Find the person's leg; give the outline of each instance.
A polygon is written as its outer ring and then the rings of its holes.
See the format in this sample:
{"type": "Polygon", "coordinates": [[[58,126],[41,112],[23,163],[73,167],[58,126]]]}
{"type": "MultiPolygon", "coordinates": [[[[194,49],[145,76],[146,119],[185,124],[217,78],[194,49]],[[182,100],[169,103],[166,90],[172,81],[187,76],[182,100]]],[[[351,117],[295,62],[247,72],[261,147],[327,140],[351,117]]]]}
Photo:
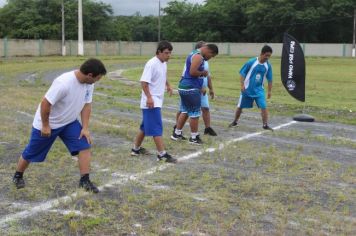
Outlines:
{"type": "Polygon", "coordinates": [[[165,151],[163,141],[162,136],[155,136],[153,137],[156,147],[156,148],[159,153],[163,153],[161,152],[165,151]]]}
{"type": "Polygon", "coordinates": [[[16,172],[23,172],[21,173],[25,172],[25,171],[29,165],[29,162],[22,157],[22,155],[21,155],[18,161],[17,168],[16,167],[16,172]]]}
{"type": "Polygon", "coordinates": [[[268,123],[268,113],[267,109],[261,109],[261,114],[263,125],[267,125],[268,123]]]}
{"type": "Polygon", "coordinates": [[[134,141],[134,145],[132,149],[131,150],[131,155],[133,156],[137,156],[141,154],[149,154],[149,153],[145,148],[141,147],[142,144],[145,137],[145,129],[146,124],[149,124],[148,119],[147,121],[149,114],[149,109],[142,109],[142,121],[140,127],[140,129],[136,136],[134,141]]]}
{"type": "Polygon", "coordinates": [[[235,112],[235,115],[234,122],[238,122],[242,112],[242,108],[238,107],[237,108],[235,112]]]}
{"type": "Polygon", "coordinates": [[[201,108],[202,112],[202,117],[204,122],[205,128],[209,128],[210,126],[210,112],[209,108],[205,107],[203,107],[201,108]]]}
{"type": "Polygon", "coordinates": [[[25,182],[23,178],[23,174],[28,167],[31,162],[42,162],[46,159],[47,154],[55,140],[58,134],[58,130],[52,130],[50,137],[41,137],[41,131],[34,128],[32,128],[30,140],[28,144],[25,148],[17,163],[16,171],[13,177],[13,182],[18,189],[25,187],[25,182]]]}
{"type": "Polygon", "coordinates": [[[78,163],[81,177],[79,181],[79,186],[87,191],[93,192],[94,193],[98,193],[99,191],[99,189],[91,182],[89,177],[90,169],[91,157],[91,153],[90,149],[80,150],[78,157],[78,163]]]}
{"type": "Polygon", "coordinates": [[[191,133],[197,133],[198,131],[199,117],[190,117],[190,125],[191,133]]]}
{"type": "Polygon", "coordinates": [[[82,176],[90,173],[90,169],[91,155],[90,149],[86,149],[79,152],[78,159],[78,163],[81,177],[82,176]]]}
{"type": "Polygon", "coordinates": [[[245,108],[251,108],[253,107],[253,103],[254,99],[243,94],[241,94],[239,98],[233,122],[230,123],[229,127],[233,127],[238,126],[238,122],[240,118],[242,111],[245,108]]]}
{"type": "Polygon", "coordinates": [[[181,111],[178,111],[176,114],[176,125],[177,125],[179,117],[181,113],[181,111]]]}
{"type": "Polygon", "coordinates": [[[186,113],[180,113],[179,117],[178,118],[177,125],[176,129],[178,130],[182,130],[188,118],[188,114],[186,113]]]}
{"type": "Polygon", "coordinates": [[[134,143],[134,148],[136,149],[140,148],[142,144],[145,137],[145,134],[141,129],[136,136],[134,143]]]}
{"type": "Polygon", "coordinates": [[[18,190],[25,187],[25,182],[23,178],[23,174],[29,165],[29,162],[22,158],[24,157],[20,156],[17,166],[16,171],[13,177],[13,182],[18,190]]]}
{"type": "Polygon", "coordinates": [[[257,106],[261,109],[261,114],[263,126],[262,125],[263,129],[264,129],[273,131],[273,127],[272,129],[268,124],[268,115],[267,104],[266,99],[264,94],[262,94],[262,95],[256,98],[255,98],[257,106]]]}
{"type": "Polygon", "coordinates": [[[72,156],[78,156],[78,165],[80,174],[79,187],[89,192],[98,193],[99,189],[91,182],[89,176],[90,172],[91,154],[91,145],[88,141],[86,137],[77,138],[81,135],[82,125],[77,120],[65,126],[59,134],[59,138],[60,137],[72,156]]]}

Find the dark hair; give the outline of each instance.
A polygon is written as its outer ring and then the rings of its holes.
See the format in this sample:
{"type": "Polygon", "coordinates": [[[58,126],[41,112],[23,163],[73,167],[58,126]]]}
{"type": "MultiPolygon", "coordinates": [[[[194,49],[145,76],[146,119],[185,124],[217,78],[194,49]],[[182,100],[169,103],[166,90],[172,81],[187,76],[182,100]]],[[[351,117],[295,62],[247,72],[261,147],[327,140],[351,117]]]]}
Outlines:
{"type": "Polygon", "coordinates": [[[105,75],[107,72],[105,67],[103,63],[99,60],[94,58],[91,58],[87,60],[80,66],[80,71],[84,74],[86,75],[90,73],[95,77],[99,75],[105,75]]]}
{"type": "Polygon", "coordinates": [[[272,48],[268,45],[264,45],[261,50],[261,54],[264,54],[268,52],[273,53],[273,52],[272,48]]]}
{"type": "Polygon", "coordinates": [[[213,54],[218,55],[219,51],[217,45],[213,44],[208,44],[204,45],[207,46],[207,47],[213,54]]]}
{"type": "Polygon", "coordinates": [[[166,49],[168,49],[170,51],[174,50],[173,49],[173,47],[170,42],[169,42],[165,40],[161,41],[160,41],[157,46],[156,55],[160,52],[162,52],[166,49]]]}
{"type": "Polygon", "coordinates": [[[198,49],[205,45],[207,43],[204,41],[198,41],[195,46],[195,49],[198,49]]]}

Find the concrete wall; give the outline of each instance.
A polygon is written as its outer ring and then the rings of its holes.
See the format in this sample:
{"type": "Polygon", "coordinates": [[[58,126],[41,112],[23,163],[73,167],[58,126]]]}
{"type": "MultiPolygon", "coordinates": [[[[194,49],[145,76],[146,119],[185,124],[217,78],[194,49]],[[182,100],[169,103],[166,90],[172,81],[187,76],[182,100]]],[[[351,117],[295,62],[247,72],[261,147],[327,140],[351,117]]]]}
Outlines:
{"type": "MultiPolygon", "coordinates": [[[[35,40],[13,39],[5,39],[0,39],[0,57],[34,56],[40,56],[61,55],[61,40],[35,40]]],[[[87,56],[112,55],[151,55],[155,54],[156,46],[156,42],[139,42],[117,41],[84,41],[84,54],[87,56]]],[[[327,57],[331,56],[338,57],[351,57],[352,51],[352,44],[326,44],[300,43],[306,56],[318,56],[327,57]]],[[[257,56],[264,43],[217,43],[220,55],[241,56],[257,56]]],[[[172,42],[174,48],[173,53],[175,55],[186,55],[194,48],[195,42],[172,42]]],[[[73,56],[77,55],[78,52],[77,41],[73,40],[68,40],[66,43],[66,55],[73,56]]],[[[282,43],[272,43],[268,44],[273,48],[274,53],[273,54],[277,56],[281,55],[282,47],[282,43]]]]}

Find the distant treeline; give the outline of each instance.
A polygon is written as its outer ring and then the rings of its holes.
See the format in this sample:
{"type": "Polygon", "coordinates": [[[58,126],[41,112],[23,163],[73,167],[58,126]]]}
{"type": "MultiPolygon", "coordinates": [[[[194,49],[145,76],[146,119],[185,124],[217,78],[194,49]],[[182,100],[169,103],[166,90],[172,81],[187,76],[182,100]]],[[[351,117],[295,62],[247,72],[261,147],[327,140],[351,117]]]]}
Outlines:
{"type": "MultiPolygon", "coordinates": [[[[353,16],[356,0],[208,0],[202,5],[189,3],[185,1],[175,1],[169,2],[168,6],[162,9],[161,22],[161,38],[176,42],[188,42],[200,40],[215,42],[281,42],[283,32],[289,32],[302,42],[309,43],[351,43],[353,31],[353,16]]],[[[61,23],[61,8],[62,0],[8,0],[6,5],[0,8],[0,37],[24,39],[61,39],[62,32],[61,23]]],[[[84,40],[131,41],[158,41],[158,16],[142,16],[138,13],[132,16],[114,16],[112,6],[99,1],[89,0],[83,0],[84,40]]],[[[73,0],[63,0],[65,8],[65,39],[77,39],[78,2],[73,0]]]]}

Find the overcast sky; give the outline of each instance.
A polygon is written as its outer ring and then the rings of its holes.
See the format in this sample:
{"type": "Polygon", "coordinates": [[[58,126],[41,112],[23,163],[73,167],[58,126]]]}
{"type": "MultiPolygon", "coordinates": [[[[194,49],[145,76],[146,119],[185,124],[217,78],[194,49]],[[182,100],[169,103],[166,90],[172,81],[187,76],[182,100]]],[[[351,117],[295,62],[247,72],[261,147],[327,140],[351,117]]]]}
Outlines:
{"type": "MultiPolygon", "coordinates": [[[[113,7],[114,13],[116,15],[132,15],[136,13],[136,12],[140,12],[141,15],[158,15],[158,4],[159,0],[96,0],[94,1],[101,2],[99,1],[109,4],[113,7]]],[[[187,2],[193,3],[197,3],[201,4],[205,2],[205,0],[187,0],[187,2]]],[[[161,7],[165,7],[170,0],[160,0],[161,2],[161,7]]],[[[2,7],[6,2],[6,0],[0,0],[0,7],[2,7]]]]}

